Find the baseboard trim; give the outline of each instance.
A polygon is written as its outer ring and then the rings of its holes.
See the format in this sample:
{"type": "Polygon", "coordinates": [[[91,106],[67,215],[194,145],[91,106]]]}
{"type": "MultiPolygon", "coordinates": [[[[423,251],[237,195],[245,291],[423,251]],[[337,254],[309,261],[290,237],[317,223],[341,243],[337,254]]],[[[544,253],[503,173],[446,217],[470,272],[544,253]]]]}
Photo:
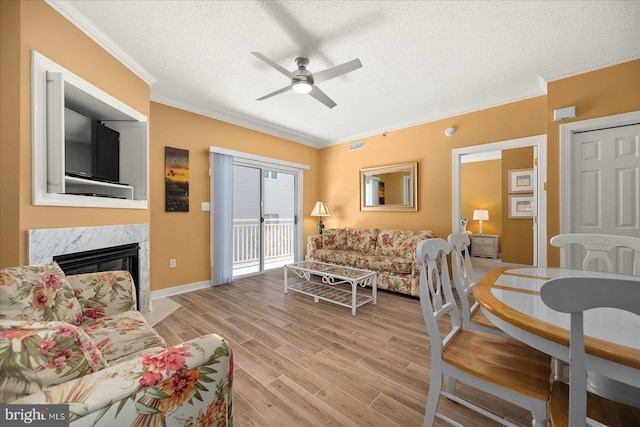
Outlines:
{"type": "Polygon", "coordinates": [[[207,280],[208,281],[203,281],[174,287],[151,292],[151,300],[159,299],[197,290],[206,288],[211,287],[211,281],[207,280]]]}

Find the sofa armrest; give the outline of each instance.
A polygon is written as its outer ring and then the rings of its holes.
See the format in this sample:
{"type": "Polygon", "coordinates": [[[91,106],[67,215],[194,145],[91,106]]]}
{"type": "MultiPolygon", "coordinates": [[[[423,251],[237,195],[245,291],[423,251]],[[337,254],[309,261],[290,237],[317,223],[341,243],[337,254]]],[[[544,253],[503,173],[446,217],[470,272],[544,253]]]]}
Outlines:
{"type": "Polygon", "coordinates": [[[191,340],[179,345],[134,358],[86,376],[59,385],[46,388],[42,391],[11,402],[11,404],[69,404],[71,426],[127,425],[181,425],[190,418],[193,425],[232,425],[232,393],[233,359],[231,349],[223,338],[214,333],[191,340]]]}
{"type": "Polygon", "coordinates": [[[68,282],[74,290],[76,296],[81,304],[85,320],[91,320],[105,316],[109,316],[133,310],[136,310],[136,289],[135,284],[131,275],[128,271],[108,271],[65,276],[68,282]]]}
{"type": "Polygon", "coordinates": [[[314,258],[314,252],[319,249],[322,249],[323,245],[322,239],[322,235],[311,235],[307,237],[306,259],[310,259],[314,258]]]}

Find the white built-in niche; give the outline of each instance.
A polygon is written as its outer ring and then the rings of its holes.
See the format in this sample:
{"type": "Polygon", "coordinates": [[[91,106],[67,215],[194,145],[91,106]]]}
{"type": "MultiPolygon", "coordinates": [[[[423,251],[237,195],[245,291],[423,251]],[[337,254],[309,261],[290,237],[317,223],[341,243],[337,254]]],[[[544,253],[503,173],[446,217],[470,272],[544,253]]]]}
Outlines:
{"type": "Polygon", "coordinates": [[[32,51],[32,201],[36,205],[97,207],[146,209],[148,196],[148,128],[147,117],[37,52],[32,51]],[[89,158],[91,150],[91,126],[99,126],[114,134],[119,133],[119,147],[117,151],[110,150],[111,154],[115,153],[115,159],[110,160],[119,170],[115,177],[104,178],[75,172],[84,169],[80,165],[89,158]]]}

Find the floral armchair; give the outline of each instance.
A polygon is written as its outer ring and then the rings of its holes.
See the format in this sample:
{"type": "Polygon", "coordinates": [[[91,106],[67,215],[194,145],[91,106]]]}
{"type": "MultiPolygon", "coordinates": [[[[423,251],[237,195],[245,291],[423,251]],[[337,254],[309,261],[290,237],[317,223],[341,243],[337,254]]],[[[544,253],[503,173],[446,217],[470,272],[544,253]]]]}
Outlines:
{"type": "Polygon", "coordinates": [[[203,336],[167,349],[165,342],[135,309],[136,299],[133,281],[128,272],[120,271],[66,276],[54,262],[42,265],[0,269],[0,403],[15,404],[68,404],[71,425],[150,425],[219,426],[232,425],[232,388],[233,360],[229,346],[224,339],[214,334],[203,336]]]}

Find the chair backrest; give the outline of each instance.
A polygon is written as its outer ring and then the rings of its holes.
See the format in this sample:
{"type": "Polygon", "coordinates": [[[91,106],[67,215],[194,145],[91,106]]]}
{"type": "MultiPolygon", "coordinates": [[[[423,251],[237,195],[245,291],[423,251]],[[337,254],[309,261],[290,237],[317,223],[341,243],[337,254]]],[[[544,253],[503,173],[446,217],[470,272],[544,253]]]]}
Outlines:
{"type": "MultiPolygon", "coordinates": [[[[621,273],[627,271],[622,271],[622,259],[617,260],[618,267],[614,267],[610,255],[611,251],[619,248],[626,249],[631,253],[631,262],[633,263],[631,271],[633,275],[640,275],[640,238],[616,235],[592,234],[573,233],[571,234],[562,234],[554,236],[550,241],[551,245],[555,247],[564,247],[571,244],[577,244],[585,248],[587,252],[583,262],[582,268],[589,271],[591,262],[597,264],[596,260],[601,260],[604,264],[607,272],[616,272],[621,273]]],[[[625,254],[618,252],[619,258],[625,254]]]]}
{"type": "Polygon", "coordinates": [[[453,282],[461,302],[463,325],[465,329],[471,329],[471,314],[473,310],[477,309],[478,304],[473,297],[473,288],[476,283],[469,250],[470,242],[469,233],[456,233],[449,235],[447,240],[451,247],[451,257],[453,282]],[[469,301],[471,297],[473,302],[469,301]]]}
{"type": "Polygon", "coordinates": [[[439,366],[442,352],[451,338],[461,329],[461,324],[458,309],[452,292],[446,255],[450,253],[450,246],[447,241],[439,238],[432,238],[420,242],[417,247],[417,261],[420,267],[420,279],[419,288],[421,308],[430,339],[432,362],[439,366]],[[451,331],[443,338],[437,321],[448,313],[451,318],[451,331]]]}
{"type": "Polygon", "coordinates": [[[542,301],[553,310],[570,314],[570,347],[569,354],[570,358],[569,371],[570,379],[569,426],[585,425],[587,410],[586,402],[587,398],[587,373],[584,343],[584,331],[583,312],[597,307],[607,307],[625,310],[640,316],[640,282],[631,280],[624,280],[605,278],[582,278],[577,277],[553,279],[541,286],[540,294],[542,301]]]}

